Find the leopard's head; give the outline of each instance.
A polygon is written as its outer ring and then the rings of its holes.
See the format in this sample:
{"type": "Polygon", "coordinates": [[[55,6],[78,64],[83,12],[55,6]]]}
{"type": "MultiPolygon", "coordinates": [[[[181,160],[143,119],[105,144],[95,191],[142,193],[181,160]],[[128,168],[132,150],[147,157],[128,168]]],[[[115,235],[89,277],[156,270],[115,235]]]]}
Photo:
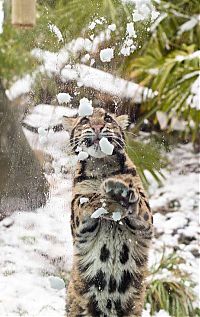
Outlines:
{"type": "Polygon", "coordinates": [[[124,131],[128,125],[128,116],[126,115],[116,116],[112,114],[108,113],[102,108],[94,108],[93,114],[89,116],[78,117],[74,118],[64,117],[63,120],[63,125],[66,130],[70,132],[70,143],[74,152],[79,148],[86,152],[91,156],[97,158],[101,158],[107,155],[101,151],[101,148],[99,143],[102,138],[107,138],[110,143],[114,146],[113,155],[118,151],[120,152],[124,151],[125,142],[124,131]]]}

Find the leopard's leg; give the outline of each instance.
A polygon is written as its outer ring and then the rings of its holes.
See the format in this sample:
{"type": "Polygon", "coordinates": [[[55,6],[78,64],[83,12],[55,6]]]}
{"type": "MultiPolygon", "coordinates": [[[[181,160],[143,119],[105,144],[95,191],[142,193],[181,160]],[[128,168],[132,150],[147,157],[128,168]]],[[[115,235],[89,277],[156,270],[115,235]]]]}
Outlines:
{"type": "Polygon", "coordinates": [[[81,204],[80,199],[83,195],[75,195],[72,201],[71,206],[71,227],[73,238],[74,247],[73,268],[68,289],[67,295],[68,299],[67,308],[67,317],[73,317],[82,316],[89,317],[87,313],[87,306],[88,304],[85,296],[88,291],[88,285],[86,277],[86,272],[90,270],[90,268],[93,264],[91,259],[87,257],[87,253],[90,251],[99,231],[100,219],[90,218],[95,209],[101,206],[100,200],[98,196],[94,194],[92,195],[84,195],[85,198],[89,198],[87,202],[81,204]]]}
{"type": "Polygon", "coordinates": [[[134,272],[132,272],[133,294],[131,299],[134,304],[133,317],[140,317],[142,314],[146,287],[145,282],[145,278],[147,274],[147,269],[148,253],[153,233],[152,217],[150,208],[147,199],[140,182],[132,177],[126,175],[118,179],[113,177],[105,180],[102,185],[102,190],[106,197],[116,202],[121,205],[122,217],[121,221],[125,227],[130,233],[131,241],[132,257],[135,264],[134,272]]]}

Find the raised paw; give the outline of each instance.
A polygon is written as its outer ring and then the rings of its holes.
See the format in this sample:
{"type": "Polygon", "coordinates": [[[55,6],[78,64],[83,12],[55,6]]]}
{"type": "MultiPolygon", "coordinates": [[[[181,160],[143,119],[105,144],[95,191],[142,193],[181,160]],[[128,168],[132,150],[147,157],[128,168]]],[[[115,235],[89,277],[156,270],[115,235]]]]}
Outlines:
{"type": "Polygon", "coordinates": [[[103,191],[111,198],[122,205],[122,206],[126,206],[126,207],[137,202],[138,200],[138,195],[135,189],[133,188],[129,188],[128,184],[125,183],[125,182],[113,179],[108,179],[104,181],[103,186],[103,191]]]}

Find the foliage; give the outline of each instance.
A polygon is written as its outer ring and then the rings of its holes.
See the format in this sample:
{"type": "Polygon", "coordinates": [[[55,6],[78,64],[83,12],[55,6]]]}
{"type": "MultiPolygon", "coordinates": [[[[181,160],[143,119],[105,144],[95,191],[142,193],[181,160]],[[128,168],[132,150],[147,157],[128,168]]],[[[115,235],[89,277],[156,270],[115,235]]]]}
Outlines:
{"type": "Polygon", "coordinates": [[[146,303],[149,303],[151,306],[151,313],[152,315],[159,310],[163,309],[168,312],[172,316],[176,317],[191,316],[196,316],[196,310],[193,304],[195,297],[193,290],[194,283],[192,282],[188,273],[184,272],[179,269],[179,264],[185,263],[184,259],[176,254],[172,253],[167,256],[166,257],[163,251],[163,255],[159,264],[152,267],[151,271],[149,284],[147,289],[146,298],[146,303]],[[166,271],[168,276],[170,277],[166,277],[166,271]],[[162,272],[164,273],[162,278],[162,272]]]}
{"type": "Polygon", "coordinates": [[[199,49],[198,44],[198,38],[200,30],[200,26],[198,22],[198,0],[179,0],[167,1],[163,0],[155,3],[157,10],[161,12],[160,16],[151,28],[152,35],[135,57],[129,59],[129,63],[127,68],[127,72],[131,78],[144,85],[147,85],[158,93],[150,102],[143,104],[141,111],[142,117],[138,123],[138,127],[143,122],[144,118],[151,118],[156,123],[156,114],[157,110],[166,112],[169,130],[173,130],[173,126],[169,124],[175,116],[178,119],[186,121],[186,126],[185,133],[188,134],[192,131],[194,140],[197,135],[200,113],[199,105],[196,107],[192,105],[192,97],[193,95],[191,91],[192,85],[197,79],[200,74],[199,54],[193,54],[199,49]],[[193,22],[193,27],[189,26],[193,22]]]}
{"type": "Polygon", "coordinates": [[[161,185],[163,178],[164,180],[164,176],[161,171],[161,168],[166,164],[166,160],[163,155],[162,152],[161,146],[159,144],[154,142],[153,139],[148,142],[140,141],[134,139],[133,137],[134,135],[129,132],[128,132],[126,136],[126,149],[129,156],[136,166],[139,174],[142,180],[145,187],[147,188],[149,184],[149,181],[147,177],[146,171],[150,172],[154,179],[161,185]]]}

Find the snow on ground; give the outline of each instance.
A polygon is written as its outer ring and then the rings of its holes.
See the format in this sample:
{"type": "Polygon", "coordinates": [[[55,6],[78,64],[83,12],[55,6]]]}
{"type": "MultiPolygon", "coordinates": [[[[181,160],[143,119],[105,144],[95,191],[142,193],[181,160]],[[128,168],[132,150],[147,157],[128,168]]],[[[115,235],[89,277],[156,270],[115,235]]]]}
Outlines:
{"type": "MultiPolygon", "coordinates": [[[[70,209],[69,204],[71,197],[71,181],[69,176],[65,177],[61,174],[48,176],[51,186],[51,194],[48,204],[44,207],[32,212],[15,212],[9,217],[0,222],[0,245],[1,251],[0,274],[0,316],[15,317],[19,316],[38,317],[64,317],[65,295],[62,279],[67,282],[72,258],[72,242],[70,230],[70,209]]],[[[187,261],[182,264],[182,269],[190,273],[194,281],[198,281],[198,260],[199,256],[198,245],[198,198],[199,192],[198,185],[199,155],[192,153],[192,146],[190,145],[180,146],[169,154],[170,163],[170,170],[164,172],[167,177],[162,188],[152,184],[153,192],[151,196],[151,205],[154,212],[154,220],[156,231],[156,236],[153,243],[153,252],[151,252],[150,263],[153,264],[160,259],[164,244],[168,253],[174,250],[187,261]]],[[[154,316],[169,316],[163,310],[154,316]]],[[[150,316],[147,308],[144,312],[144,317],[150,316]]],[[[166,277],[166,272],[162,273],[166,277]]]]}

